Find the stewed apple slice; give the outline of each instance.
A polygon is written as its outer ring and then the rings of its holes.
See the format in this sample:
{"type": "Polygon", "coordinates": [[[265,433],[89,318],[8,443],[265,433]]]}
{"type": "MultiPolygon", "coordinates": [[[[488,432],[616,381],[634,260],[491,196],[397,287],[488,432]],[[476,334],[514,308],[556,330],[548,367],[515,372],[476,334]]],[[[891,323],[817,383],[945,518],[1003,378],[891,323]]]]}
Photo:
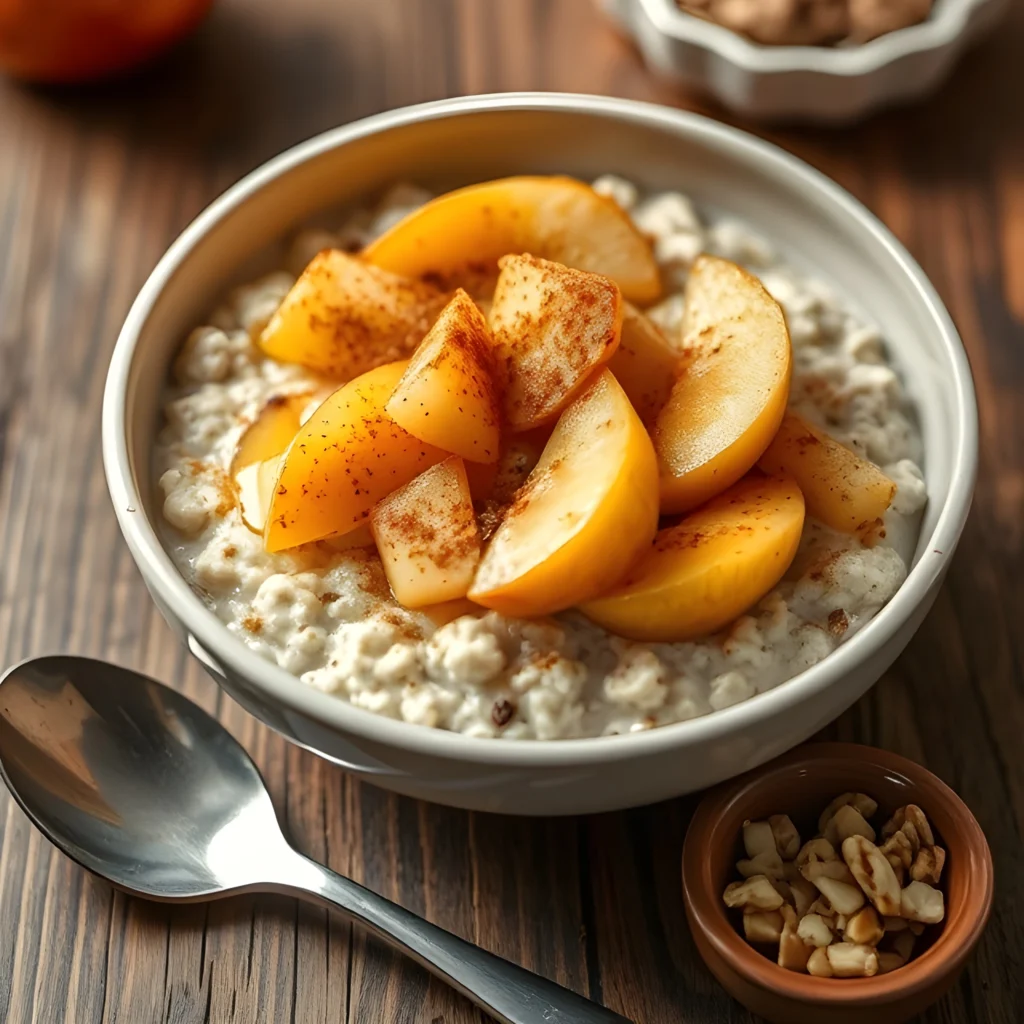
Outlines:
{"type": "Polygon", "coordinates": [[[460,288],[446,306],[414,355],[386,407],[386,411],[401,427],[422,440],[474,462],[493,463],[498,459],[500,432],[500,396],[495,374],[494,350],[488,326],[476,303],[460,288]]]}
{"type": "Polygon", "coordinates": [[[741,615],[772,589],[788,569],[796,553],[804,521],[804,502],[799,488],[790,477],[767,477],[755,471],[672,527],[659,531],[650,550],[609,593],[580,606],[585,615],[612,633],[647,642],[678,642],[696,639],[719,630],[741,615]]]}
{"type": "Polygon", "coordinates": [[[387,415],[384,408],[408,363],[403,361],[378,367],[343,386],[328,397],[300,429],[284,456],[268,513],[264,539],[266,551],[275,552],[312,541],[348,533],[367,521],[372,505],[431,466],[443,460],[449,454],[410,435],[387,415]]]}
{"type": "Polygon", "coordinates": [[[298,431],[302,413],[311,400],[310,391],[300,393],[274,396],[266,402],[253,422],[247,427],[240,440],[231,462],[231,474],[236,475],[244,468],[252,463],[259,462],[280,454],[286,449],[298,431]]]}
{"type": "Polygon", "coordinates": [[[794,412],[787,412],[778,432],[757,464],[766,472],[788,474],[796,480],[805,497],[808,514],[836,530],[857,536],[867,543],[876,540],[882,527],[882,518],[895,496],[896,486],[876,465],[862,458],[794,412]]]}
{"type": "Polygon", "coordinates": [[[311,261],[260,335],[260,346],[271,358],[302,365],[324,374],[347,381],[385,362],[407,357],[424,337],[445,302],[445,295],[429,284],[390,273],[339,250],[324,250],[311,261]]]}
{"type": "Polygon", "coordinates": [[[481,542],[463,461],[456,455],[427,470],[383,499],[370,513],[370,526],[386,575],[397,600],[406,608],[420,608],[464,598],[468,591],[480,558],[481,542]]]}
{"type": "Polygon", "coordinates": [[[657,300],[661,290],[658,268],[649,245],[615,201],[595,193],[590,186],[572,178],[525,176],[490,181],[444,194],[416,210],[367,247],[361,255],[368,262],[403,276],[436,278],[449,285],[477,277],[506,254],[529,252],[539,257],[612,278],[628,299],[644,304],[657,300]]]}
{"type": "Polygon", "coordinates": [[[591,374],[613,356],[620,342],[623,308],[620,289],[609,278],[576,270],[529,255],[509,255],[500,260],[501,269],[489,318],[502,379],[505,418],[511,431],[523,431],[554,420],[582,388],[591,374]]]}
{"type": "Polygon", "coordinates": [[[239,501],[243,522],[253,532],[262,533],[272,491],[272,477],[277,467],[276,457],[283,453],[299,430],[301,414],[310,401],[310,392],[274,396],[268,400],[255,419],[244,432],[232,459],[230,471],[238,489],[239,501]],[[263,467],[266,462],[274,462],[270,469],[263,467]]]}
{"type": "Polygon", "coordinates": [[[670,395],[680,361],[680,353],[675,350],[657,325],[629,303],[625,303],[620,345],[607,365],[626,393],[642,421],[648,425],[653,423],[670,395]]]}
{"type": "Polygon", "coordinates": [[[671,513],[687,512],[735,483],[756,463],[773,438],[781,422],[788,399],[791,368],[790,340],[782,310],[757,279],[730,261],[704,255],[697,260],[687,282],[683,337],[687,358],[652,432],[660,464],[662,512],[671,513]]]}
{"type": "Polygon", "coordinates": [[[561,416],[537,466],[519,491],[484,554],[468,597],[478,603],[509,615],[531,617],[559,611],[600,594],[614,584],[648,547],[657,529],[658,507],[657,463],[648,434],[613,375],[605,369],[561,416]]]}

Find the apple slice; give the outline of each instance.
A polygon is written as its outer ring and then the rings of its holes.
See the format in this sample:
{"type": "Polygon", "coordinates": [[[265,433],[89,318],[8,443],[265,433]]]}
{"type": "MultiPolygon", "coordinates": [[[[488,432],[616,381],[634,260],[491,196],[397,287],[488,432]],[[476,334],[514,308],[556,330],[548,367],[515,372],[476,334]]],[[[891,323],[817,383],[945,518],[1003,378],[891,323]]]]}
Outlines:
{"type": "Polygon", "coordinates": [[[896,485],[872,463],[863,459],[797,414],[788,411],[778,432],[757,464],[766,472],[789,474],[796,480],[805,497],[808,514],[836,530],[857,536],[867,543],[877,540],[883,525],[883,517],[896,494],[896,485]]]}
{"type": "Polygon", "coordinates": [[[232,459],[230,473],[236,477],[240,471],[253,463],[260,462],[282,453],[289,445],[299,429],[302,413],[311,400],[311,392],[273,396],[265,403],[255,419],[243,433],[232,459]]]}
{"type": "Polygon", "coordinates": [[[233,456],[230,471],[238,490],[240,510],[243,522],[251,531],[262,535],[273,487],[273,479],[279,466],[278,456],[283,453],[299,430],[301,415],[312,398],[309,392],[275,396],[268,400],[255,419],[244,432],[233,456]]]}
{"type": "Polygon", "coordinates": [[[410,435],[385,414],[385,406],[407,366],[405,361],[380,366],[344,385],[327,398],[299,431],[285,454],[268,514],[264,538],[265,550],[273,552],[329,537],[346,534],[366,522],[371,508],[381,499],[449,454],[410,435]]]}
{"type": "Polygon", "coordinates": [[[657,464],[649,436],[612,373],[601,371],[581,396],[562,414],[540,460],[517,495],[486,549],[468,597],[478,603],[508,615],[534,617],[559,611],[600,594],[619,580],[649,545],[658,526],[657,464]]]}
{"type": "Polygon", "coordinates": [[[642,421],[650,426],[669,398],[681,360],[679,352],[674,349],[658,326],[630,303],[625,303],[620,345],[607,365],[626,393],[642,421]]]}
{"type": "Polygon", "coordinates": [[[463,188],[443,195],[417,209],[368,246],[361,255],[368,262],[403,276],[436,279],[448,286],[478,277],[506,254],[526,252],[585,271],[606,275],[614,280],[628,299],[644,304],[656,301],[661,291],[659,272],[649,244],[622,209],[610,198],[598,195],[590,186],[572,178],[524,176],[496,180],[463,188]]]}
{"type": "Polygon", "coordinates": [[[424,337],[446,300],[444,293],[424,282],[406,279],[371,265],[339,250],[324,250],[311,261],[260,335],[260,345],[269,357],[285,362],[297,363],[315,371],[347,381],[381,364],[408,356],[424,337]]]}
{"type": "Polygon", "coordinates": [[[779,428],[788,400],[791,369],[790,341],[782,310],[757,279],[733,263],[716,257],[700,256],[687,281],[683,337],[687,358],[652,432],[660,463],[662,512],[679,513],[694,508],[737,481],[758,461],[779,428]]]}
{"type": "Polygon", "coordinates": [[[659,531],[647,555],[629,571],[623,582],[603,596],[580,606],[585,615],[614,634],[649,642],[679,642],[697,639],[723,628],[755,604],[777,584],[796,555],[804,520],[804,502],[799,488],[790,477],[767,477],[755,471],[672,527],[659,531]]]}
{"type": "Polygon", "coordinates": [[[461,458],[453,456],[427,470],[376,504],[370,516],[370,527],[392,590],[399,603],[408,608],[420,608],[466,597],[480,558],[481,544],[465,469],[461,458]]]}
{"type": "Polygon", "coordinates": [[[500,371],[503,375],[505,419],[512,431],[524,431],[555,419],[586,383],[592,372],[611,358],[619,344],[623,314],[621,293],[615,284],[606,277],[580,271],[528,255],[512,255],[500,259],[501,268],[490,317],[500,371]]]}
{"type": "Polygon", "coordinates": [[[481,312],[468,295],[460,288],[445,308],[411,359],[408,367],[386,406],[386,412],[402,427],[415,437],[474,462],[493,463],[498,459],[500,434],[500,397],[495,376],[494,349],[489,330],[481,312]]]}

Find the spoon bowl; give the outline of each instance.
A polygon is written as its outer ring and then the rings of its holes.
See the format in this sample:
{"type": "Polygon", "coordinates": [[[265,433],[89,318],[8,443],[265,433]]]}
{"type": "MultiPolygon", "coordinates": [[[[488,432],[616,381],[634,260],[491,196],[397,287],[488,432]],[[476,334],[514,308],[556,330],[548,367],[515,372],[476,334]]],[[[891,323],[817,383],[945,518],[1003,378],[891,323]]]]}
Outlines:
{"type": "Polygon", "coordinates": [[[277,892],[308,899],[344,913],[449,983],[504,1024],[629,1024],[623,1017],[452,935],[300,854],[286,840],[261,775],[243,748],[214,718],[177,692],[130,670],[80,657],[54,656],[29,660],[9,670],[0,682],[0,776],[36,827],[67,856],[127,892],[152,899],[194,901],[256,891],[277,892]]]}

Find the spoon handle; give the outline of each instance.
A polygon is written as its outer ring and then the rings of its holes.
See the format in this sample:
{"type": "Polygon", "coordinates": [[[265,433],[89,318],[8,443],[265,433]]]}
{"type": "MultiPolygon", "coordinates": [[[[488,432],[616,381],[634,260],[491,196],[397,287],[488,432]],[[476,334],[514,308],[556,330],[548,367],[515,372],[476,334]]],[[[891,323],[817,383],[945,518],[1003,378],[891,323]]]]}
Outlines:
{"type": "Polygon", "coordinates": [[[300,875],[304,884],[297,888],[294,876],[287,888],[302,896],[344,912],[388,944],[397,947],[503,1024],[631,1024],[627,1019],[551,981],[484,950],[428,922],[392,902],[298,854],[305,863],[300,875]],[[315,881],[309,869],[315,867],[318,877],[315,881]]]}

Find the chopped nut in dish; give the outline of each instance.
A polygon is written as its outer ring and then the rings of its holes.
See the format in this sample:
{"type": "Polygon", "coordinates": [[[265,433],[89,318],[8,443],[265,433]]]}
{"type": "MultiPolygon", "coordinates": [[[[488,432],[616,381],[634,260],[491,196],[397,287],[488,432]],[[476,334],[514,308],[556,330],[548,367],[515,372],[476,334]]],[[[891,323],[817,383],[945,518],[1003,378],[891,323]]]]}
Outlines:
{"type": "Polygon", "coordinates": [[[930,16],[934,0],[678,0],[680,8],[685,12],[717,23],[756,42],[767,45],[816,46],[860,44],[897,30],[921,23],[930,16]]]}
{"type": "Polygon", "coordinates": [[[941,923],[945,917],[944,897],[939,885],[946,857],[922,809],[912,804],[899,808],[877,832],[869,820],[879,810],[876,801],[862,793],[845,793],[830,803],[818,820],[819,834],[804,843],[791,817],[779,814],[762,821],[744,821],[741,838],[746,856],[735,865],[743,880],[730,883],[722,896],[727,907],[743,912],[743,935],[751,944],[778,947],[777,963],[787,969],[824,978],[870,977],[899,969],[911,959],[917,939],[927,927],[941,923]]]}

